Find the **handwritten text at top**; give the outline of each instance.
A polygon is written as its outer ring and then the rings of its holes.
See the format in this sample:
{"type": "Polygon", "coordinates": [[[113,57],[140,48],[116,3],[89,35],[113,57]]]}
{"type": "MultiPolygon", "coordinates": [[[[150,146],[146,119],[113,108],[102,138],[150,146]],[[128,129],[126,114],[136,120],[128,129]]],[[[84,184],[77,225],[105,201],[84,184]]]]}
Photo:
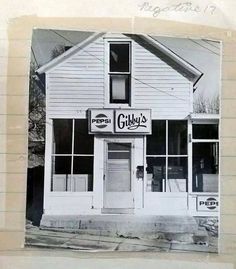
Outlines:
{"type": "Polygon", "coordinates": [[[176,4],[169,5],[163,6],[154,5],[149,2],[143,2],[142,4],[138,5],[139,10],[144,12],[149,13],[154,17],[156,17],[164,13],[170,12],[189,13],[189,12],[196,13],[200,13],[212,15],[216,12],[216,6],[214,5],[200,5],[194,4],[191,2],[180,2],[176,4]]]}

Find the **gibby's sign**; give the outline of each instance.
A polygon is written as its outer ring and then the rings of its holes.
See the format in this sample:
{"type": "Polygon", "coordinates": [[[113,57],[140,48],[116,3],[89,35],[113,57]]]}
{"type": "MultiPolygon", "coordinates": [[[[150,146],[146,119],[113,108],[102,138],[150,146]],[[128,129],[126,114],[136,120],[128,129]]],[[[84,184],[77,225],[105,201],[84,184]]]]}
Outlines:
{"type": "Polygon", "coordinates": [[[132,134],[130,133],[139,134],[151,134],[151,110],[139,109],[98,109],[91,109],[89,114],[90,116],[90,133],[103,133],[126,134],[132,134]]]}
{"type": "Polygon", "coordinates": [[[118,133],[142,133],[147,134],[151,133],[151,119],[150,110],[116,110],[115,113],[115,132],[118,133]]]}

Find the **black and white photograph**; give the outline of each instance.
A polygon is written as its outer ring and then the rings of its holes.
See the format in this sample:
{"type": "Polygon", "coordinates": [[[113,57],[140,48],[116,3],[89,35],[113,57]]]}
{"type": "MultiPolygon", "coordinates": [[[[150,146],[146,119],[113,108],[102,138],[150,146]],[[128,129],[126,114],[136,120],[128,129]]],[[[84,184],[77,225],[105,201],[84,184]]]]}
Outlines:
{"type": "Polygon", "coordinates": [[[190,37],[182,38],[141,34],[106,32],[92,32],[50,29],[35,29],[32,36],[29,90],[29,117],[27,198],[26,221],[26,246],[57,249],[70,249],[74,251],[135,251],[158,252],[218,252],[219,224],[219,147],[221,56],[221,44],[218,40],[198,39],[190,37]]]}

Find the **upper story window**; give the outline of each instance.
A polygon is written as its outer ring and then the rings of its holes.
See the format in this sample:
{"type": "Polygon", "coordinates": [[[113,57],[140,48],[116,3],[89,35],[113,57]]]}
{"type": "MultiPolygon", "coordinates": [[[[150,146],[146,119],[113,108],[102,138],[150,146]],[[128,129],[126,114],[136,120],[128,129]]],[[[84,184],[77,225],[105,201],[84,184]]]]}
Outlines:
{"type": "Polygon", "coordinates": [[[110,42],[109,45],[109,81],[110,103],[121,104],[130,104],[131,94],[131,65],[130,61],[131,57],[131,42],[110,42]]]}

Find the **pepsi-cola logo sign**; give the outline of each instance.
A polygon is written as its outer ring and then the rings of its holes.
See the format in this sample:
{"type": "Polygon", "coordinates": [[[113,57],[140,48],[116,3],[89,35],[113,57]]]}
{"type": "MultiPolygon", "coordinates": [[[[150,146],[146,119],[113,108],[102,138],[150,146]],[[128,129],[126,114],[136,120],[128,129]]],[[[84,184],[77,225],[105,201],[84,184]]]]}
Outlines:
{"type": "Polygon", "coordinates": [[[92,123],[95,124],[96,127],[100,129],[106,128],[108,125],[109,124],[111,123],[111,119],[110,119],[104,114],[101,113],[97,115],[96,114],[95,118],[92,119],[92,123]]]}
{"type": "Polygon", "coordinates": [[[217,197],[210,197],[198,196],[198,210],[201,211],[217,211],[218,209],[219,204],[218,199],[217,197]]]}
{"type": "Polygon", "coordinates": [[[204,201],[200,201],[199,204],[201,205],[205,205],[208,209],[212,210],[217,208],[216,207],[218,206],[218,201],[214,198],[210,197],[212,198],[209,198],[204,201]]]}
{"type": "Polygon", "coordinates": [[[113,110],[107,110],[97,109],[93,109],[95,110],[90,110],[90,132],[93,133],[113,133],[114,131],[114,119],[113,110]]]}

